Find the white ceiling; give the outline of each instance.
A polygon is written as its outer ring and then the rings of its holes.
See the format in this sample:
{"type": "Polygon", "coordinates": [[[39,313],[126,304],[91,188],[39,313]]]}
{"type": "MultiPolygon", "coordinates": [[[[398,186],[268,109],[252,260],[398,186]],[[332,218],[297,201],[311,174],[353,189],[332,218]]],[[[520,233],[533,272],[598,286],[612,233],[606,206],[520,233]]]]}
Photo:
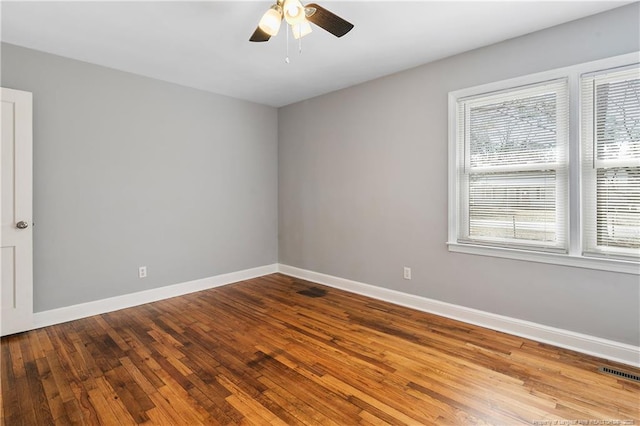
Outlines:
{"type": "Polygon", "coordinates": [[[355,28],[343,38],[337,38],[315,26],[313,33],[302,40],[302,54],[298,54],[298,44],[289,37],[290,63],[286,64],[286,37],[283,31],[266,43],[252,43],[248,41],[261,16],[274,0],[254,1],[156,1],[106,2],[84,1],[56,2],[11,2],[3,0],[1,6],[1,33],[2,41],[217,93],[274,106],[281,106],[346,87],[442,58],[617,7],[632,2],[626,1],[344,1],[320,0],[316,2],[354,24],[355,28]]]}

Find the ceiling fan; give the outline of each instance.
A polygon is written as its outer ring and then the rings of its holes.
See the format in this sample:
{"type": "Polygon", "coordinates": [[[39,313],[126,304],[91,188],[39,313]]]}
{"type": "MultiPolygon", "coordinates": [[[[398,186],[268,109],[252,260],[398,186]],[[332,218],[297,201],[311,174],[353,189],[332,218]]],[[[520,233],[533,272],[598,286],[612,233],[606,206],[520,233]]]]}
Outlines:
{"type": "Polygon", "coordinates": [[[262,17],[255,31],[250,38],[250,42],[263,42],[267,41],[278,33],[283,18],[290,25],[295,39],[301,38],[312,32],[310,22],[324,29],[337,37],[341,37],[349,32],[354,26],[354,25],[324,8],[314,3],[303,6],[299,0],[277,0],[262,17]]]}

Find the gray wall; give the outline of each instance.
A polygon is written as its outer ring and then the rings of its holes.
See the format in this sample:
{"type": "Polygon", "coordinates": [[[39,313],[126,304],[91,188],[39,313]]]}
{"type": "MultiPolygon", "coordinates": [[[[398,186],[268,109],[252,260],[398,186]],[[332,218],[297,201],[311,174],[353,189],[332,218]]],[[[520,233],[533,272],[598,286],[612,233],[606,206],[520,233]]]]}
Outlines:
{"type": "Polygon", "coordinates": [[[1,86],[33,92],[34,109],[34,307],[36,312],[274,263],[277,259],[277,112],[274,108],[237,100],[15,46],[3,44],[1,54],[1,86]],[[139,265],[147,265],[149,277],[138,280],[137,273],[139,265]]]}
{"type": "Polygon", "coordinates": [[[640,344],[640,285],[639,276],[447,252],[447,95],[449,91],[639,50],[639,8],[636,4],[466,53],[384,78],[282,108],[279,112],[279,258],[281,263],[408,293],[636,345],[640,344]],[[402,267],[412,266],[413,280],[402,280],[402,267]]]}

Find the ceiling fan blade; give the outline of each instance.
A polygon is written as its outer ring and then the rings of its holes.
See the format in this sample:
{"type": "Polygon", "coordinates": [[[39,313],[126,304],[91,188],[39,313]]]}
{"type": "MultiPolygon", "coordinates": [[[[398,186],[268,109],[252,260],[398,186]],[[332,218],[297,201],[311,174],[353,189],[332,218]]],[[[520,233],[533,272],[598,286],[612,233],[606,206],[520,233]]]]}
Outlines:
{"type": "Polygon", "coordinates": [[[254,42],[265,42],[269,40],[271,36],[258,27],[256,29],[250,38],[249,41],[254,42]]]}
{"type": "Polygon", "coordinates": [[[341,37],[349,32],[354,26],[354,25],[317,4],[312,3],[305,6],[308,8],[317,9],[306,19],[334,35],[337,37],[341,37]]]}

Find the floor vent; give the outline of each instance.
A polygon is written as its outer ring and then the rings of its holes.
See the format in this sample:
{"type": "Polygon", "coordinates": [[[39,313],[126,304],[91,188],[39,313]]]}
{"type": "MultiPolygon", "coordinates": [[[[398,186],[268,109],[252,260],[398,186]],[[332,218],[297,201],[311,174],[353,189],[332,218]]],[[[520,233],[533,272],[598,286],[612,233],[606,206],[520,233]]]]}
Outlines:
{"type": "Polygon", "coordinates": [[[314,298],[322,297],[326,295],[328,291],[315,287],[311,287],[311,288],[304,290],[299,291],[296,293],[306,296],[314,298]]]}
{"type": "Polygon", "coordinates": [[[640,376],[638,375],[625,372],[607,367],[602,366],[598,370],[598,371],[625,379],[637,382],[640,382],[640,376]]]}

